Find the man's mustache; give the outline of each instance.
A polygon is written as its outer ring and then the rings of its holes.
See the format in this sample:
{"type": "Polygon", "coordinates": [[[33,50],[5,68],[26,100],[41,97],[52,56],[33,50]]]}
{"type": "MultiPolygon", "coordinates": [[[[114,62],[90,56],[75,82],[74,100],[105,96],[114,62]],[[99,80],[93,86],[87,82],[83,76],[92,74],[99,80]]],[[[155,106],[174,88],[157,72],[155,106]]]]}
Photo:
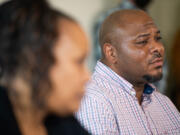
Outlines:
{"type": "Polygon", "coordinates": [[[151,64],[155,62],[156,61],[163,61],[163,57],[162,56],[159,52],[155,52],[151,59],[148,61],[148,64],[151,64]]]}

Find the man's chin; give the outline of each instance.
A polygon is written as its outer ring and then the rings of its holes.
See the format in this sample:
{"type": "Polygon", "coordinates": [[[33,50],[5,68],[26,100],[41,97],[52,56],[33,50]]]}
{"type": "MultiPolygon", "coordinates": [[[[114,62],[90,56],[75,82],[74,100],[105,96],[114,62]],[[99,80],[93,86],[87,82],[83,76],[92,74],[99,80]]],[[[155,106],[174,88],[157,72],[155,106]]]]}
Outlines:
{"type": "Polygon", "coordinates": [[[162,79],[163,75],[164,74],[160,73],[157,75],[145,75],[144,74],[143,79],[145,79],[147,82],[152,83],[156,82],[162,79]]]}

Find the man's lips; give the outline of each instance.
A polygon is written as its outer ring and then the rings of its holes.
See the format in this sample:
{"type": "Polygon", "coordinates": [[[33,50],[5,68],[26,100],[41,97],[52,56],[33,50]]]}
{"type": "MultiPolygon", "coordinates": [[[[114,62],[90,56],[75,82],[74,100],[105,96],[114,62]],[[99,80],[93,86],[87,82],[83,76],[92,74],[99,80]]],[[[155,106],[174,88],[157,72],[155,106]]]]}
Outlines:
{"type": "Polygon", "coordinates": [[[150,64],[152,64],[156,66],[157,68],[157,66],[161,66],[162,68],[163,64],[163,59],[161,58],[155,58],[154,60],[149,63],[150,64]]]}

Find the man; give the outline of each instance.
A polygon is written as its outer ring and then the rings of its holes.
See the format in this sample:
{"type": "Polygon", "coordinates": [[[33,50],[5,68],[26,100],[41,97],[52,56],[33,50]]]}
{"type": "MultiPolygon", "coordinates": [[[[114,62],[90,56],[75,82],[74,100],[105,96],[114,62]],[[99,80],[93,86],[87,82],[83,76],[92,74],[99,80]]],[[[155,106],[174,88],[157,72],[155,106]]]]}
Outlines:
{"type": "MultiPolygon", "coordinates": [[[[128,9],[141,9],[145,11],[147,11],[147,7],[154,1],[152,0],[120,0],[121,2],[116,7],[112,8],[104,13],[98,18],[96,23],[94,27],[94,47],[93,51],[94,55],[94,62],[93,66],[101,57],[101,51],[99,43],[99,35],[100,27],[103,22],[107,16],[108,16],[112,13],[119,10],[128,9]]],[[[167,60],[165,57],[163,68],[163,77],[160,81],[153,83],[161,92],[164,92],[165,86],[166,88],[167,71],[167,60]]]]}
{"type": "Polygon", "coordinates": [[[94,47],[95,61],[99,60],[101,56],[101,53],[99,45],[99,33],[100,27],[103,22],[107,16],[108,16],[112,13],[119,10],[126,9],[135,9],[140,8],[138,9],[146,10],[147,6],[153,1],[151,0],[120,0],[121,2],[116,7],[112,8],[109,10],[105,12],[99,17],[98,17],[97,21],[94,26],[94,47]]]}
{"type": "Polygon", "coordinates": [[[151,83],[160,80],[162,77],[162,70],[164,54],[164,48],[161,39],[160,32],[154,23],[151,17],[149,17],[143,10],[120,10],[110,15],[103,23],[100,30],[100,43],[102,51],[102,56],[101,60],[97,62],[94,73],[91,80],[87,86],[87,92],[82,102],[81,107],[77,115],[77,116],[80,121],[92,134],[99,135],[133,135],[180,134],[180,114],[170,100],[159,92],[151,83]]]}

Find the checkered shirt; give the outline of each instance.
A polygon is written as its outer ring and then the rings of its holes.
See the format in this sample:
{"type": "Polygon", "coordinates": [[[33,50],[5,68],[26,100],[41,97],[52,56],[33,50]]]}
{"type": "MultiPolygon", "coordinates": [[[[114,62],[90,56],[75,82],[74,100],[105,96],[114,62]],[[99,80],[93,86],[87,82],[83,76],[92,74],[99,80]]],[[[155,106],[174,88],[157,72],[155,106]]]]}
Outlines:
{"type": "Polygon", "coordinates": [[[80,122],[88,131],[94,135],[180,135],[180,114],[175,107],[171,101],[164,95],[159,92],[154,86],[150,84],[146,84],[145,89],[143,95],[143,100],[140,106],[136,97],[136,93],[131,84],[111,70],[111,69],[102,63],[98,61],[94,72],[90,81],[87,86],[86,93],[82,101],[81,106],[76,116],[80,122]]]}

